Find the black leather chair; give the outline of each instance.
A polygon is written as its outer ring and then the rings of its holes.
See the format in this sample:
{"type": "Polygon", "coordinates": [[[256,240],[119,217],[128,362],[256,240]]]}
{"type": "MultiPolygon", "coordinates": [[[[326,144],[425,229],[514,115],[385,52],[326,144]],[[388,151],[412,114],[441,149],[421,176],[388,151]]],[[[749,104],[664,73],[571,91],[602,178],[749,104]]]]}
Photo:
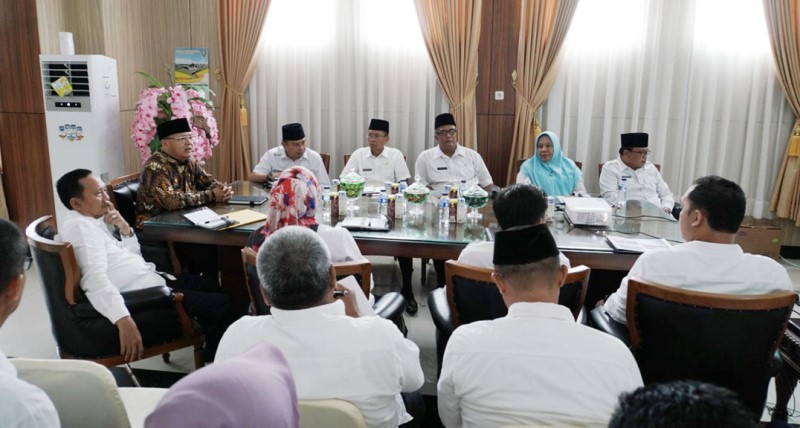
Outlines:
{"type": "MultiPolygon", "coordinates": [[[[140,184],[140,173],[133,173],[113,179],[107,184],[107,193],[110,200],[128,224],[133,227],[135,223],[137,198],[140,184]]],[[[168,242],[144,240],[139,230],[135,230],[140,244],[142,254],[145,259],[156,264],[158,270],[166,272],[170,271],[176,274],[180,274],[181,268],[173,244],[168,242]]]]}
{"type": "MultiPolygon", "coordinates": [[[[56,230],[52,216],[44,216],[31,223],[25,231],[43,281],[47,306],[50,314],[52,331],[57,343],[59,357],[90,360],[106,366],[122,365],[124,361],[120,353],[119,335],[116,326],[94,309],[79,286],[80,275],[72,244],[54,241],[56,230]]],[[[144,347],[143,357],[147,358],[190,346],[194,346],[195,364],[198,369],[204,365],[203,355],[204,335],[194,328],[192,321],[185,312],[181,303],[183,295],[162,287],[155,287],[121,294],[142,336],[144,347]]]]}
{"type": "MultiPolygon", "coordinates": [[[[250,310],[250,315],[266,315],[270,314],[270,308],[265,301],[262,294],[256,266],[256,253],[251,247],[246,247],[241,250],[243,267],[245,272],[245,279],[248,292],[251,301],[250,310]]],[[[405,306],[405,300],[401,294],[396,292],[390,292],[380,297],[376,297],[373,309],[378,316],[392,321],[405,336],[407,333],[403,313],[405,306]]],[[[370,293],[370,287],[372,267],[369,261],[363,262],[341,262],[333,263],[337,274],[337,278],[353,275],[359,280],[362,291],[368,297],[370,293]]]]}
{"type": "Polygon", "coordinates": [[[755,420],[759,420],[764,409],[770,377],[774,376],[780,368],[780,358],[776,358],[776,351],[798,296],[789,291],[760,295],[734,295],[699,292],[643,282],[635,278],[628,278],[628,304],[626,311],[631,348],[637,360],[645,384],[688,379],[703,381],[725,387],[737,393],[744,404],[753,414],[755,420]]]}
{"type": "MultiPolygon", "coordinates": [[[[460,325],[482,320],[490,320],[507,315],[508,309],[491,277],[493,270],[463,264],[451,259],[445,263],[447,290],[441,288],[434,290],[429,294],[428,303],[436,329],[436,335],[438,366],[440,368],[446,345],[452,332],[460,325]]],[[[582,265],[570,269],[559,296],[559,304],[569,308],[577,321],[580,317],[586,294],[591,269],[582,265]]]]}

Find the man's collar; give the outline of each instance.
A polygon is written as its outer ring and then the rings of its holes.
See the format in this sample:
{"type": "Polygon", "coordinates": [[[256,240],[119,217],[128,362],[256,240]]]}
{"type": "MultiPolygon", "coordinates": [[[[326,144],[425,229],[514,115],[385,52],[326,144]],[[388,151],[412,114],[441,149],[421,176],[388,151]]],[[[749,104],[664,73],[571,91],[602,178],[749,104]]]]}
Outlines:
{"type": "MultiPolygon", "coordinates": [[[[449,157],[445,154],[444,154],[438,144],[434,147],[434,158],[443,157],[449,157]]],[[[464,151],[460,143],[458,143],[454,152],[452,156],[448,156],[452,158],[461,154],[463,154],[464,151]]]]}
{"type": "Polygon", "coordinates": [[[187,160],[182,162],[174,158],[165,152],[161,149],[159,149],[159,151],[155,153],[160,156],[164,161],[175,164],[175,165],[182,166],[186,165],[191,162],[191,158],[187,159],[187,160]]]}

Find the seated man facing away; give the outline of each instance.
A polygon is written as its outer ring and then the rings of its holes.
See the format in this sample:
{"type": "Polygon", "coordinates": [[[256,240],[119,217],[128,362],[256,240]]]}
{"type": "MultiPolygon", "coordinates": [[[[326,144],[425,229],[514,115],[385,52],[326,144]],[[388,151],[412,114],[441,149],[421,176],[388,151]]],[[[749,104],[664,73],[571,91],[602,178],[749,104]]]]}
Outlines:
{"type": "Polygon", "coordinates": [[[244,427],[255,428],[299,428],[299,417],[295,383],[286,359],[278,349],[268,343],[261,343],[242,354],[223,363],[217,363],[191,373],[179,381],[169,389],[145,421],[145,428],[195,427],[200,428],[244,427]]]}
{"type": "MultiPolygon", "coordinates": [[[[541,189],[529,184],[513,184],[500,191],[494,199],[493,208],[500,230],[506,230],[513,227],[535,225],[544,223],[547,206],[547,201],[541,189]]],[[[473,242],[467,245],[459,256],[458,262],[489,269],[495,268],[492,262],[494,250],[494,241],[483,241],[481,242],[473,242]]],[[[559,252],[560,263],[568,269],[571,267],[569,259],[559,252]]]]}
{"type": "Polygon", "coordinates": [[[119,292],[125,292],[160,286],[168,286],[184,294],[183,305],[188,315],[196,318],[204,328],[206,335],[206,361],[212,361],[217,344],[225,329],[235,318],[229,297],[215,290],[205,282],[202,276],[184,275],[177,277],[156,272],[155,266],[142,258],[138,241],[131,227],[117,211],[109,200],[104,183],[87,169],[76,169],[59,178],[56,185],[59,198],[69,210],[65,218],[58,238],[72,244],[81,274],[80,286],[92,306],[119,329],[120,353],[129,361],[140,359],[143,349],[142,337],[119,292]],[[115,239],[109,228],[118,229],[121,240],[115,239]]]}
{"type": "MultiPolygon", "coordinates": [[[[60,426],[59,416],[50,398],[38,387],[17,378],[17,370],[0,351],[0,426],[5,427],[32,428],[47,428],[60,426]]],[[[28,248],[22,234],[16,225],[7,220],[0,218],[0,277],[0,327],[17,308],[21,300],[26,279],[25,270],[31,261],[28,255],[28,248]]]]}
{"type": "Polygon", "coordinates": [[[665,213],[671,213],[675,205],[672,193],[655,165],[647,160],[649,154],[647,133],[627,133],[621,135],[621,147],[619,151],[619,158],[608,161],[603,165],[599,181],[601,196],[610,204],[615,206],[618,202],[618,185],[622,177],[626,178],[626,200],[646,200],[661,208],[665,213]]]}
{"type": "Polygon", "coordinates": [[[690,428],[721,427],[732,428],[753,428],[757,426],[734,392],[711,384],[694,381],[675,381],[666,383],[652,384],[621,395],[618,406],[609,423],[608,428],[671,428],[675,427],[690,428]]]}
{"type": "Polygon", "coordinates": [[[615,338],[575,322],[569,309],[558,305],[559,289],[564,283],[567,268],[560,265],[556,243],[545,224],[513,228],[496,233],[493,278],[509,310],[507,316],[493,320],[469,323],[456,329],[448,342],[438,385],[438,405],[440,418],[446,427],[499,427],[507,425],[563,426],[605,425],[611,416],[620,393],[631,391],[643,384],[635,359],[625,345],[615,338]]]}
{"type": "Polygon", "coordinates": [[[276,179],[283,171],[295,166],[302,166],[311,171],[321,185],[330,185],[330,179],[326,170],[321,156],[318,152],[306,147],[307,140],[302,125],[298,123],[282,125],[282,135],[281,146],[268,150],[261,158],[250,175],[249,180],[258,183],[264,183],[276,179]]]}
{"type": "Polygon", "coordinates": [[[638,258],[616,292],[609,296],[605,302],[599,302],[613,319],[626,324],[627,286],[627,277],[635,277],[643,281],[702,292],[733,294],[765,294],[776,291],[786,290],[793,291],[794,287],[785,269],[775,261],[763,256],[744,253],[734,240],[745,214],[746,202],[744,191],[735,183],[717,176],[708,176],[697,179],[682,198],[683,209],[679,218],[681,234],[686,242],[668,249],[647,251],[638,258]]]}
{"type": "Polygon", "coordinates": [[[359,316],[354,300],[355,293],[346,293],[336,282],[336,275],[328,248],[316,232],[304,227],[287,226],[272,233],[260,248],[257,257],[257,268],[264,296],[271,305],[271,315],[242,318],[230,326],[221,340],[216,357],[219,363],[240,354],[261,342],[269,342],[282,351],[288,361],[297,386],[297,395],[299,400],[340,399],[350,401],[360,409],[368,427],[395,427],[412,419],[406,412],[400,393],[416,391],[424,382],[419,360],[419,350],[414,343],[404,338],[392,322],[373,316],[359,316]]]}

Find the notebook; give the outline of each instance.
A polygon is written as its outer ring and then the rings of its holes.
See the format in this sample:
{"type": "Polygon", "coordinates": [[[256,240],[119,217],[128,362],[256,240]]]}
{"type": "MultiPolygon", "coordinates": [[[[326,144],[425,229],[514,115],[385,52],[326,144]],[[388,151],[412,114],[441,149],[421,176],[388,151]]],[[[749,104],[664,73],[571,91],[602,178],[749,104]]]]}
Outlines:
{"type": "Polygon", "coordinates": [[[196,226],[213,230],[224,230],[266,220],[266,215],[259,212],[246,209],[224,215],[220,215],[208,208],[204,207],[181,215],[196,226]]]}
{"type": "Polygon", "coordinates": [[[232,196],[228,202],[229,204],[244,205],[254,206],[263,204],[268,200],[268,195],[265,194],[261,195],[236,195],[232,196]]]}
{"type": "Polygon", "coordinates": [[[376,218],[364,217],[347,217],[341,222],[341,226],[349,230],[381,231],[388,231],[390,227],[389,220],[384,216],[376,218]]]}

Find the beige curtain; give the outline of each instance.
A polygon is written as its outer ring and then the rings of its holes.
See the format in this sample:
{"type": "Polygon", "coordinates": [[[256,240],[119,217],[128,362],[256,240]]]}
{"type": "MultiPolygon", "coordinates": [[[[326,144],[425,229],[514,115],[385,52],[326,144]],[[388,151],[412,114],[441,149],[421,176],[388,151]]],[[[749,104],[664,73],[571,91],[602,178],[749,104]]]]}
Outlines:
{"type": "Polygon", "coordinates": [[[579,0],[522,0],[520,16],[520,28],[518,50],[517,67],[511,77],[516,93],[515,124],[507,179],[509,183],[514,183],[517,172],[514,167],[518,159],[532,157],[533,151],[534,128],[538,126],[536,117],[537,111],[545,101],[556,78],[561,49],[579,0]]]}
{"type": "Polygon", "coordinates": [[[247,112],[245,107],[243,94],[255,69],[255,52],[267,16],[270,0],[219,0],[218,5],[219,11],[220,77],[222,85],[222,108],[218,123],[220,138],[218,169],[218,177],[223,181],[246,180],[251,171],[250,148],[247,127],[247,112]]]}
{"type": "Polygon", "coordinates": [[[416,9],[426,46],[437,76],[438,81],[448,100],[459,131],[460,144],[475,149],[476,132],[475,119],[476,112],[475,101],[475,90],[477,85],[478,65],[478,45],[480,36],[482,0],[415,0],[416,9]]]}
{"type": "MultiPolygon", "coordinates": [[[[797,0],[763,0],[764,8],[777,73],[787,99],[796,117],[800,117],[800,30],[797,26],[800,22],[800,11],[797,0]]],[[[796,120],[776,182],[770,202],[770,210],[775,211],[779,217],[792,219],[800,227],[800,120],[796,120]]]]}

